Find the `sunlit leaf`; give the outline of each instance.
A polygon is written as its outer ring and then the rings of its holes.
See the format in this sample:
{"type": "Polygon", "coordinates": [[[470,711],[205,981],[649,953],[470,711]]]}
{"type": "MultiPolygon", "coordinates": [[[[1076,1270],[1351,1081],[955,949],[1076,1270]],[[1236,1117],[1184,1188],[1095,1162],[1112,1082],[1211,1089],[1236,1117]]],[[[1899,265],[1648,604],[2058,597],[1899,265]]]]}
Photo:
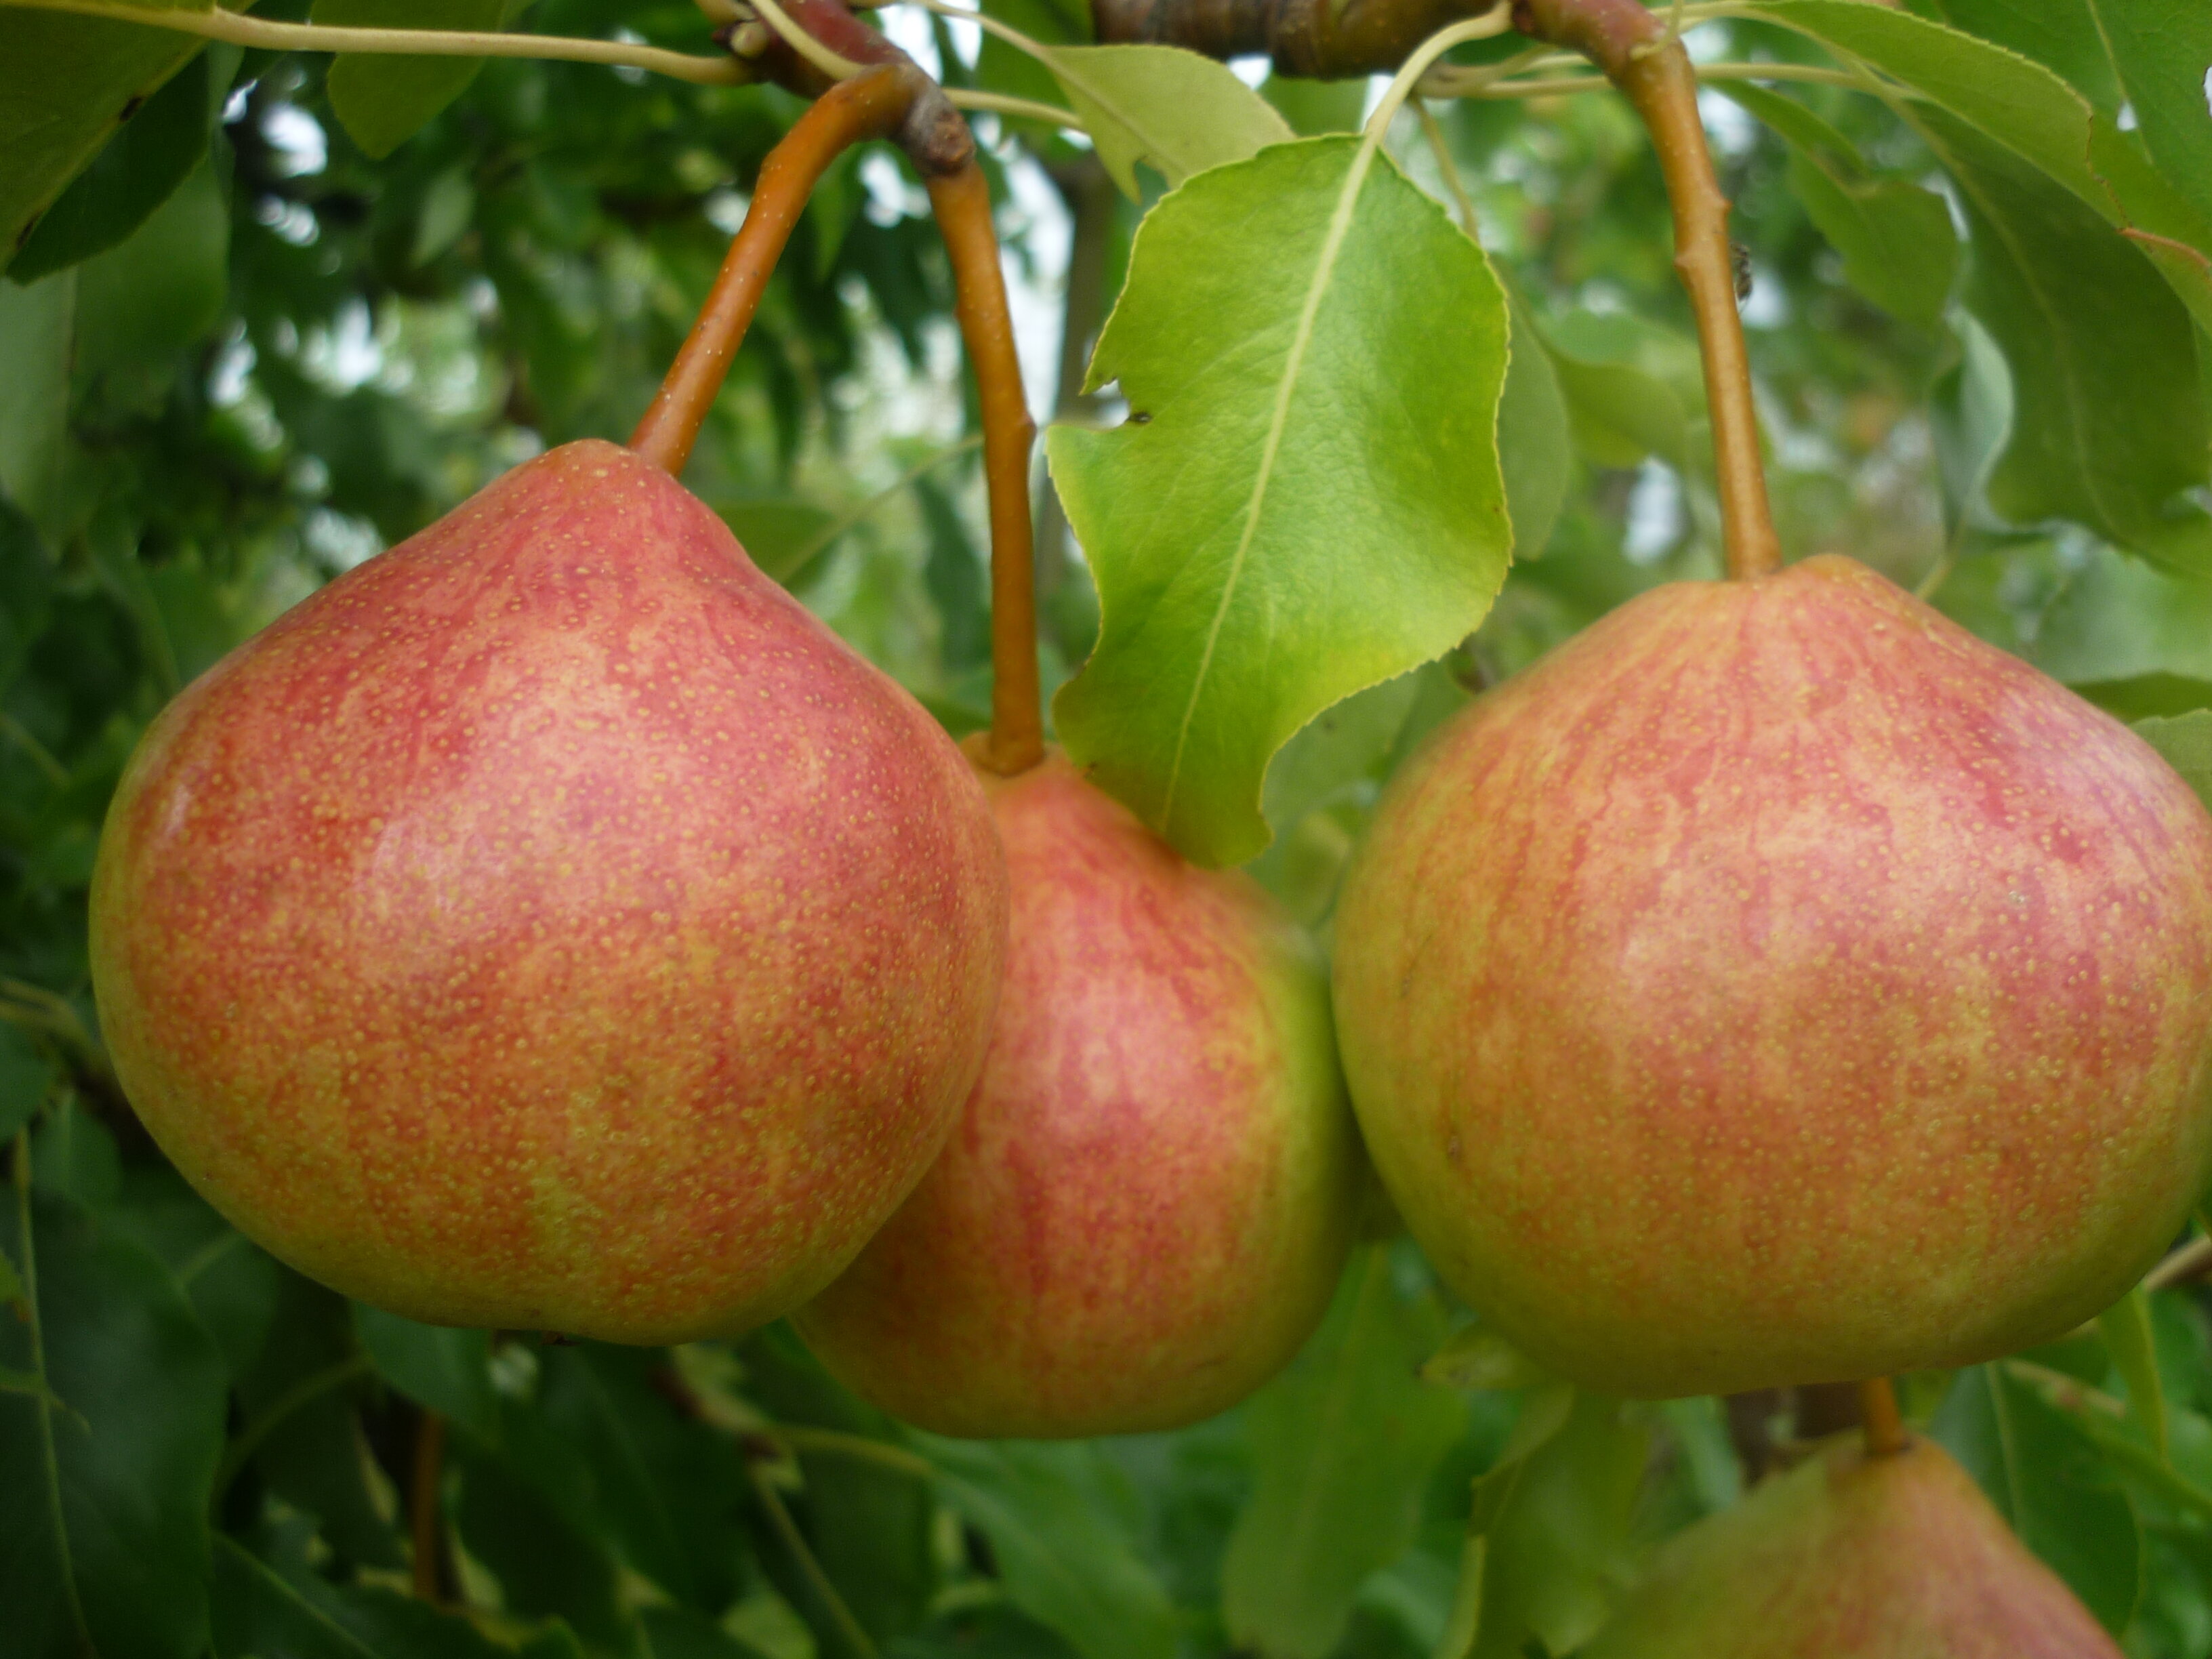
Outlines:
{"type": "Polygon", "coordinates": [[[1329,704],[1439,654],[1474,629],[1503,580],[1510,538],[1495,436],[1508,326],[1502,292],[1479,251],[1384,159],[1364,167],[1356,140],[1318,139],[1288,144],[1199,176],[1156,207],[1139,234],[1128,286],[1093,355],[1089,385],[1118,380],[1133,414],[1111,432],[1055,426],[1047,440],[1054,477],[1098,581],[1103,623],[1097,652],[1054,705],[1069,754],[1188,855],[1209,866],[1242,862],[1267,844],[1261,785],[1268,761],[1293,732],[1329,704]],[[1264,262],[1239,254],[1254,245],[1270,250],[1264,262]]]}
{"type": "Polygon", "coordinates": [[[1119,45],[1054,47],[1046,60],[1092,139],[1101,161],[1125,194],[1134,200],[1139,194],[1134,167],[1140,161],[1158,170],[1171,187],[1208,168],[1249,158],[1267,146],[1294,137],[1281,116],[1224,64],[1186,50],[1164,46],[1119,45]]]}

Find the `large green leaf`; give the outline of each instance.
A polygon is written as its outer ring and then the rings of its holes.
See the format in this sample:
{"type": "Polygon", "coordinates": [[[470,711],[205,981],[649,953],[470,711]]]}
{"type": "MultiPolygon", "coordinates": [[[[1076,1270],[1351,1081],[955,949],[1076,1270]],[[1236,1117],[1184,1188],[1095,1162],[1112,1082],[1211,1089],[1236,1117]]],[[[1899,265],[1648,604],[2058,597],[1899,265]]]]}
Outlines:
{"type": "Polygon", "coordinates": [[[1209,168],[1248,158],[1264,148],[1295,136],[1280,114],[1221,63],[1177,47],[1143,45],[1054,47],[1045,60],[1093,140],[1098,156],[1124,194],[1135,200],[1140,194],[1134,168],[1139,161],[1154,167],[1172,187],[1209,168]]]}
{"type": "Polygon", "coordinates": [[[1255,1488],[1231,1537],[1223,1569],[1224,1613],[1232,1643],[1275,1659],[1320,1659],[1338,1646],[1362,1580],[1396,1559],[1412,1543],[1428,1481],[1443,1454],[1466,1428],[1467,1411],[1458,1398],[1419,1382],[1417,1368],[1443,1337],[1446,1319],[1431,1291],[1408,1296],[1394,1283],[1391,1245],[1376,1244],[1359,1250],[1348,1267],[1328,1316],[1291,1369],[1255,1397],[1246,1409],[1255,1488]]]}
{"type": "Polygon", "coordinates": [[[2107,1629],[2124,1629],[2142,1595],[2142,1535],[2137,1517],[2093,1441],[2063,1413],[2008,1374],[2002,1365],[1984,1365],[1958,1373],[1931,1426],[1934,1434],[1968,1469],[2027,1546],[2057,1571],[2107,1629]]]}
{"type": "Polygon", "coordinates": [[[501,1433],[509,1465],[562,1503],[571,1522],[611,1539],[628,1564],[678,1601],[703,1612],[718,1613],[734,1595],[742,1554],[741,1517],[747,1486],[737,1448],[728,1437],[680,1413],[653,1382],[653,1372],[668,1364],[665,1352],[581,1344],[540,1350],[542,1370],[534,1407],[506,1413],[501,1433]]]}
{"type": "Polygon", "coordinates": [[[15,281],[27,283],[113,246],[131,234],[193,172],[207,152],[211,125],[239,55],[235,47],[219,47],[197,56],[149,99],[42,216],[9,270],[15,281]],[[221,74],[211,68],[220,57],[221,74]]]}
{"type": "MultiPolygon", "coordinates": [[[[482,58],[345,53],[336,57],[328,72],[327,87],[331,106],[357,144],[370,156],[385,156],[422,127],[464,91],[482,66],[482,58]]],[[[311,16],[315,23],[337,27],[489,31],[499,27],[507,0],[315,0],[311,16]]]]}
{"type": "Polygon", "coordinates": [[[1009,1597],[1020,1610],[1060,1635],[1085,1659],[1163,1659],[1176,1650],[1175,1615],[1164,1586],[1137,1554],[1105,1487],[1114,1478],[1097,1446],[1088,1443],[965,1443],[917,1435],[916,1443],[938,1468],[940,1497],[989,1540],[1009,1597]]]}
{"type": "Polygon", "coordinates": [[[2105,112],[2116,115],[2124,104],[2130,110],[2147,149],[2169,180],[2212,218],[2212,112],[2208,111],[2204,80],[2212,65],[2212,9],[2190,0],[1938,0],[1938,9],[1954,26],[2026,54],[2057,71],[2105,112]]]}
{"type": "Polygon", "coordinates": [[[36,1196],[27,1212],[12,1190],[0,1199],[0,1236],[36,1296],[30,1324],[0,1311],[0,1370],[34,1376],[53,1397],[0,1391],[0,1596],[8,1651],[31,1659],[61,1659],[90,1651],[141,1659],[197,1659],[207,1642],[208,1507],[223,1437],[225,1383],[222,1358],[164,1268],[145,1249],[65,1198],[36,1196]]]}
{"type": "MultiPolygon", "coordinates": [[[[0,8],[0,269],[4,269],[29,237],[33,223],[97,152],[204,43],[196,38],[161,29],[20,8],[0,8]]],[[[207,0],[148,0],[149,9],[209,10],[207,0]]]]}
{"type": "Polygon", "coordinates": [[[1472,1659],[1521,1659],[1533,1635],[1547,1652],[1569,1653],[1585,1644],[1603,1622],[1631,1571],[1628,1547],[1632,1520],[1650,1449],[1647,1431],[1626,1419],[1620,1401],[1579,1393],[1560,1411],[1559,1389],[1533,1392],[1523,1412],[1533,1425],[1509,1451],[1525,1455],[1507,1458],[1477,1486],[1471,1534],[1481,1546],[1480,1607],[1472,1659]]]}
{"type": "Polygon", "coordinates": [[[1474,629],[1503,582],[1511,538],[1495,438],[1509,326],[1503,295],[1481,252],[1390,164],[1346,137],[1286,143],[1194,179],[1154,208],[1135,240],[1129,283],[1094,353],[1088,386],[1117,380],[1133,412],[1111,432],[1055,426],[1047,438],[1053,473],[1101,590],[1102,633],[1091,660],[1054,702],[1059,728],[1072,757],[1194,860],[1217,866],[1250,859],[1269,838],[1260,807],[1265,768],[1285,740],[1327,706],[1440,654],[1474,629]]]}
{"type": "Polygon", "coordinates": [[[1888,74],[1969,126],[2032,162],[2112,225],[2134,236],[2201,322],[2212,328],[2212,219],[2153,167],[2134,138],[2057,73],[2015,52],[1910,13],[1854,0],[1755,0],[1748,12],[1797,30],[1888,74]]]}
{"type": "Polygon", "coordinates": [[[1931,111],[1917,118],[1958,183],[1973,234],[1966,302],[2002,349],[2011,373],[2014,410],[2008,443],[1984,486],[1992,507],[2017,523],[2065,517],[2172,568],[2212,575],[2212,517],[2175,497],[2205,481],[2212,459],[2191,318],[2137,250],[2041,173],[1959,122],[1931,111]]]}

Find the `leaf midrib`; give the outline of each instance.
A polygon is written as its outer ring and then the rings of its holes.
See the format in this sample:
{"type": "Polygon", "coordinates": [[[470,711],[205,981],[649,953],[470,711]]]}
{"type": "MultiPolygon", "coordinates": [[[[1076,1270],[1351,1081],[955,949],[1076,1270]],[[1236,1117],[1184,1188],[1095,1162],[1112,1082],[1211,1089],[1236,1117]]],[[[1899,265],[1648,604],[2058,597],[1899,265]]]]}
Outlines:
{"type": "Polygon", "coordinates": [[[1178,724],[1176,744],[1153,829],[1164,835],[1171,820],[1190,731],[1206,686],[1218,642],[1256,534],[1287,425],[1292,399],[1310,347],[1315,325],[1378,146],[1363,142],[1341,185],[1285,361],[1239,538],[1206,640],[1190,693],[1178,724]]]}

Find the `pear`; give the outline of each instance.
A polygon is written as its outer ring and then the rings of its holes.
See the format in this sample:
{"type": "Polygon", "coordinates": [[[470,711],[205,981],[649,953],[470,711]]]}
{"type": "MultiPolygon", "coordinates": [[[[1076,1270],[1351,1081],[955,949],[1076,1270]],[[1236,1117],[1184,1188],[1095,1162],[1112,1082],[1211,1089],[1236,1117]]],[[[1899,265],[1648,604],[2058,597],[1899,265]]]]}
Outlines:
{"type": "Polygon", "coordinates": [[[1323,1315],[1352,1243],[1364,1168],[1334,1053],[1324,970],[1304,934],[1248,875],[1196,869],[1055,753],[1012,780],[985,779],[1009,862],[1012,919],[1006,979],[985,1066],[950,1144],[911,1198],[833,1286],[795,1316],[797,1329],[835,1375],[864,1397],[910,1423],[958,1437],[1065,1437],[1171,1428],[1214,1414],[1250,1392],[1289,1359],[1323,1315]]]}
{"type": "Polygon", "coordinates": [[[2205,1184],[2212,1145],[2212,819],[2185,784],[2128,729],[1850,560],[1829,555],[1756,580],[1663,586],[1618,610],[1449,721],[1390,785],[1347,878],[1335,925],[1334,1001],[1346,1073],[1370,1151],[1407,1225],[1451,1286],[1547,1370],[1601,1392],[1646,1398],[1833,1382],[1976,1362],[2057,1336],[2113,1301],[2168,1244],[2205,1184]]]}
{"type": "Polygon", "coordinates": [[[2023,1547],[1966,1473],[1940,1446],[1915,1438],[1899,1453],[1869,1455],[1852,1435],[1787,1474],[1769,1478],[1738,1504],[1671,1539],[1581,1659],[2119,1659],[2121,1650],[2050,1569],[2023,1547]]]}
{"type": "Polygon", "coordinates": [[[350,1295],[427,1322],[533,1328],[653,1345],[744,1329],[781,1315],[828,1283],[904,1198],[938,1152],[981,1066],[1002,968],[1006,884],[987,802],[960,753],[920,707],[759,573],[718,518],[662,471],[615,445],[582,441],[518,466],[442,520],[320,590],[195,681],[147,731],[112,805],[92,887],[94,979],[106,1037],[131,1104],[184,1175],[242,1231],[300,1270],[350,1295]]]}

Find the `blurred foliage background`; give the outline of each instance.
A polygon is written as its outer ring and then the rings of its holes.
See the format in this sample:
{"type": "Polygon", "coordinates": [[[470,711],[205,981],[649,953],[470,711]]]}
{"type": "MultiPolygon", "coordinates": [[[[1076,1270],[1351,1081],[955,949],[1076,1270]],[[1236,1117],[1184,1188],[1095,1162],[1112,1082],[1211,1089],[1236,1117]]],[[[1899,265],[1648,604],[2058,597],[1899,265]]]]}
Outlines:
{"type": "MultiPolygon", "coordinates": [[[[698,88],[580,65],[494,61],[416,137],[373,161],[331,113],[325,58],[213,48],[156,100],[188,173],[143,225],[82,260],[64,225],[27,245],[0,292],[0,1143],[15,1137],[0,1248],[0,1653],[142,1656],[578,1655],[775,1659],[1215,1653],[1459,1659],[1477,1585],[1482,1656],[1569,1655],[1593,1632],[1642,1552],[1849,1413],[1822,1392],[1639,1407],[1571,1395],[1487,1348],[1404,1240],[1363,1247],[1326,1326],[1292,1370],[1237,1412],[1182,1433],[1073,1445],[958,1444],[909,1433],[842,1394],[783,1328],[673,1352],[620,1351],[532,1332],[435,1331],[349,1304],[269,1259],[196,1199],[137,1126],[100,1053],[86,975],[85,890],[105,804],[139,730],[177,689],[314,586],[418,529],[518,459],[579,435],[625,436],[705,293],[761,158],[799,107],[774,89],[698,88]]],[[[1747,306],[1786,546],[1851,552],[2130,719],[2179,717],[2212,704],[2212,588],[2121,555],[2081,525],[2003,520],[1983,487],[2014,414],[2006,360],[1957,296],[1964,221],[1919,139],[1874,102],[1817,86],[1790,94],[1874,171],[1856,177],[1757,94],[1706,96],[1753,285],[1747,306]],[[1917,230],[1911,258],[1873,263],[1819,222],[1832,189],[1882,192],[1917,230]]],[[[1417,736],[1469,695],[1652,583],[1718,570],[1699,382],[1656,168],[1630,112],[1610,95],[1438,105],[1442,144],[1548,363],[1573,447],[1549,456],[1562,507],[1479,634],[1449,659],[1333,710],[1285,752],[1268,785],[1278,841],[1255,868],[1324,936],[1337,875],[1382,778],[1417,736]]],[[[775,576],[959,732],[985,718],[988,659],[980,481],[945,261],[916,181],[881,149],[840,163],[802,222],[686,477],[775,576]]],[[[2016,1362],[1909,1381],[1905,1399],[2135,1656],[2212,1655],[2212,1356],[2200,1293],[2182,1284],[2133,1299],[2100,1329],[2016,1362]]],[[[982,119],[1039,412],[1111,419],[1113,401],[1073,395],[1138,218],[1079,144],[982,119]]],[[[1097,606],[1040,472],[1048,683],[1088,651],[1097,606]]],[[[706,50],[706,26],[687,4],[539,0],[532,27],[706,50]]],[[[1304,132],[1355,126],[1370,88],[1271,82],[1265,91],[1304,132]]],[[[1023,68],[906,19],[896,26],[947,73],[1023,93],[1023,68]]],[[[1705,56],[1803,55],[1788,37],[1745,23],[1698,35],[1705,56]]],[[[1455,185],[1410,117],[1391,145],[1414,180],[1451,201],[1455,185]]],[[[1006,14],[1045,33],[1049,9],[1035,0],[1006,14]]]]}

